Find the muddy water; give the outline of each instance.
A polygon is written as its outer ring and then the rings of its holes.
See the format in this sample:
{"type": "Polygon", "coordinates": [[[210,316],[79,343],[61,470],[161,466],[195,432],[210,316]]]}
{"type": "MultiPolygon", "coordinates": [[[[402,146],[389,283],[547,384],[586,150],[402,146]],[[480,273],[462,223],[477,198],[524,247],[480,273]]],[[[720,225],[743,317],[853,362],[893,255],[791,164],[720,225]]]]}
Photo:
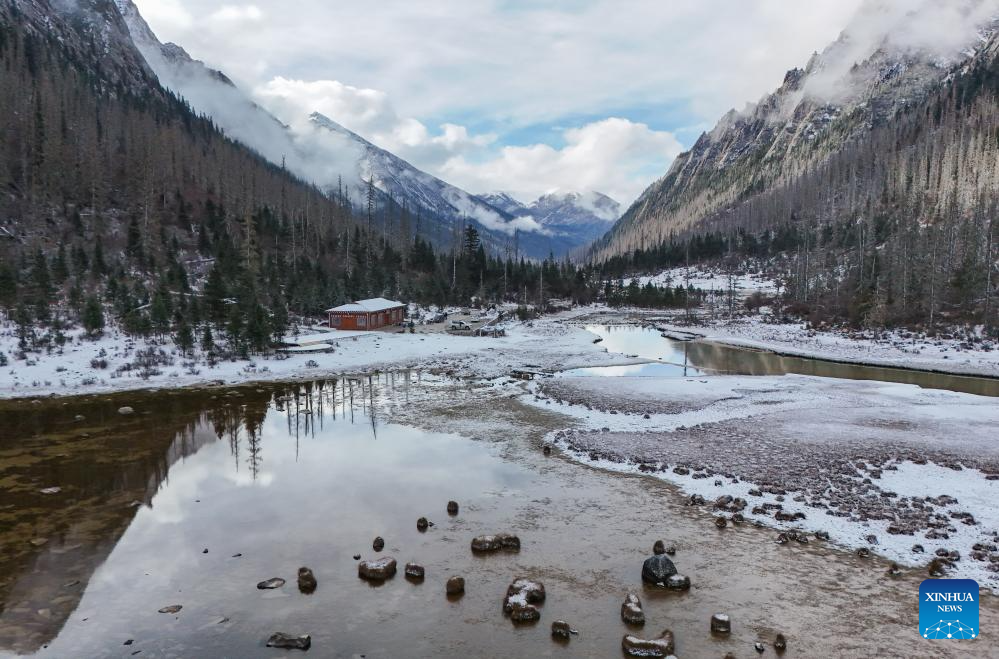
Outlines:
{"type": "Polygon", "coordinates": [[[989,630],[999,629],[999,608],[990,596],[982,604],[982,639],[932,644],[917,635],[919,571],[890,580],[881,560],[864,560],[823,545],[776,546],[772,531],[745,526],[717,531],[707,513],[686,507],[673,488],[651,479],[613,475],[540,453],[543,433],[565,425],[567,418],[522,407],[510,386],[429,380],[414,374],[386,374],[373,378],[202,392],[140,394],[0,405],[0,654],[56,657],[189,657],[275,657],[289,654],[263,647],[271,632],[311,633],[315,657],[618,657],[625,628],[619,617],[620,604],[628,590],[642,596],[648,621],[642,635],[673,629],[680,657],[756,656],[751,644],[783,632],[789,639],[788,657],[989,656],[989,630]],[[658,537],[677,545],[677,567],[694,582],[689,593],[661,593],[641,586],[640,566],[658,537]],[[508,583],[520,574],[544,581],[549,593],[540,624],[516,627],[503,615],[500,604],[508,583]],[[377,588],[358,579],[354,553],[370,559],[376,534],[400,564],[400,575],[377,588]],[[523,539],[520,553],[475,557],[468,548],[473,535],[512,530],[523,539]],[[298,566],[312,567],[320,583],[314,595],[302,595],[294,584],[298,566]],[[547,628],[560,617],[581,632],[565,646],[552,641],[547,628]],[[712,638],[708,618],[720,610],[734,619],[731,638],[712,638]],[[466,577],[468,594],[455,602],[444,597],[444,581],[452,574],[466,577]],[[427,578],[419,585],[402,578],[401,566],[412,559],[426,566],[427,578]],[[288,580],[280,590],[260,591],[255,584],[274,576],[288,580]],[[420,515],[436,524],[423,534],[415,528],[420,515]],[[444,511],[449,498],[462,504],[455,518],[444,511]],[[184,607],[175,615],[156,612],[175,603],[184,607]],[[135,407],[131,417],[116,413],[121,404],[135,407]]]}
{"type": "Polygon", "coordinates": [[[681,342],[664,338],[659,331],[649,327],[592,325],[585,328],[599,336],[609,351],[657,361],[653,363],[618,366],[574,369],[567,374],[582,376],[625,376],[678,377],[711,374],[752,375],[773,375],[796,374],[844,379],[871,380],[917,385],[924,388],[941,389],[990,396],[999,396],[999,379],[953,375],[909,369],[880,367],[780,355],[766,351],[720,345],[704,341],[681,342]]]}

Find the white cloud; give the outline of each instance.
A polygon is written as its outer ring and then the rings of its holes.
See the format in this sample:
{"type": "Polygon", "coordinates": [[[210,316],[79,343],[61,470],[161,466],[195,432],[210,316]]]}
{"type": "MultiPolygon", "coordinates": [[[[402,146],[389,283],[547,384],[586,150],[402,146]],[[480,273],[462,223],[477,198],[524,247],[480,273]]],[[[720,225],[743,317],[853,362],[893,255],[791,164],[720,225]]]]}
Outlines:
{"type": "Polygon", "coordinates": [[[194,19],[190,12],[184,7],[183,0],[134,0],[142,15],[155,31],[162,33],[185,34],[194,26],[194,19]]]}
{"type": "Polygon", "coordinates": [[[683,149],[679,141],[669,132],[652,130],[648,126],[621,118],[609,118],[563,131],[564,146],[557,148],[542,144],[503,147],[497,156],[482,162],[469,162],[460,155],[450,160],[441,168],[445,178],[464,188],[474,191],[502,189],[523,200],[531,200],[555,188],[566,190],[598,190],[626,203],[634,199],[651,180],[664,173],[669,164],[683,149]]]}
{"type": "Polygon", "coordinates": [[[593,185],[627,203],[645,185],[663,173],[677,147],[674,136],[683,126],[712,125],[727,108],[742,106],[778,85],[786,69],[803,65],[812,51],[821,50],[847,25],[852,32],[851,57],[859,57],[889,29],[894,46],[931,49],[945,54],[963,46],[970,26],[981,17],[999,13],[999,0],[868,0],[860,14],[861,0],[814,0],[810,2],[705,0],[593,0],[561,3],[488,0],[477,2],[386,0],[379,2],[304,0],[289,3],[278,0],[134,0],[161,40],[181,43],[191,54],[224,71],[286,120],[318,110],[430,172],[473,191],[506,188],[525,198],[552,187],[581,188],[593,185]],[[511,147],[508,136],[530,128],[540,143],[511,147]],[[536,127],[574,126],[548,132],[562,141],[543,139],[536,127]],[[594,122],[593,117],[625,117],[594,122]],[[475,117],[474,129],[464,117],[475,117]]]}
{"type": "Polygon", "coordinates": [[[263,20],[264,14],[260,8],[255,5],[224,5],[207,17],[209,21],[226,29],[232,29],[241,27],[241,24],[258,23],[263,20]]]}
{"type": "Polygon", "coordinates": [[[419,120],[398,115],[384,92],[368,88],[359,88],[333,80],[307,81],[276,77],[256,87],[253,92],[257,100],[281,119],[301,133],[309,132],[308,117],[312,112],[319,112],[364,137],[373,143],[435,174],[439,174],[443,165],[457,155],[470,153],[491,145],[497,139],[494,134],[470,134],[466,127],[452,123],[443,123],[435,135],[419,120]]]}

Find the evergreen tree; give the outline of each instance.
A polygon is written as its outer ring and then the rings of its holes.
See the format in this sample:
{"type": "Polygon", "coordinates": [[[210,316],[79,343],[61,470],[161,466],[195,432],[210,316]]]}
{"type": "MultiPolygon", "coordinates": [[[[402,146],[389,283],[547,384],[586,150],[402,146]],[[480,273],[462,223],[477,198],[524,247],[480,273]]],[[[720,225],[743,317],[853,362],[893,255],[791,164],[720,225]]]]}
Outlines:
{"type": "Polygon", "coordinates": [[[18,293],[17,278],[17,273],[10,264],[4,262],[0,264],[0,307],[10,310],[16,302],[18,293]]]}
{"type": "Polygon", "coordinates": [[[81,320],[84,328],[88,336],[93,337],[98,336],[102,333],[105,326],[105,322],[102,308],[98,299],[94,296],[88,296],[84,308],[81,320]]]}
{"type": "Polygon", "coordinates": [[[203,329],[200,346],[202,351],[206,354],[210,354],[214,352],[215,348],[214,340],[210,324],[206,324],[203,329]]]}
{"type": "Polygon", "coordinates": [[[174,342],[184,355],[188,355],[194,347],[195,343],[195,338],[191,328],[185,320],[180,319],[178,323],[174,338],[174,342]]]}

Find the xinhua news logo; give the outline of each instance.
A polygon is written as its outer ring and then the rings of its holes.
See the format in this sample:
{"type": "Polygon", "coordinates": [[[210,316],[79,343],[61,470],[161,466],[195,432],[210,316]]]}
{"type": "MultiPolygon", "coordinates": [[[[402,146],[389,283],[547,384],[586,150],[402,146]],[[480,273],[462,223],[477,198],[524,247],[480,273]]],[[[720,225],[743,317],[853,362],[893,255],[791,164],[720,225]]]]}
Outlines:
{"type": "Polygon", "coordinates": [[[979,635],[979,587],[976,581],[969,579],[927,579],[921,583],[919,592],[920,610],[919,623],[921,636],[925,639],[976,639],[979,635]]]}

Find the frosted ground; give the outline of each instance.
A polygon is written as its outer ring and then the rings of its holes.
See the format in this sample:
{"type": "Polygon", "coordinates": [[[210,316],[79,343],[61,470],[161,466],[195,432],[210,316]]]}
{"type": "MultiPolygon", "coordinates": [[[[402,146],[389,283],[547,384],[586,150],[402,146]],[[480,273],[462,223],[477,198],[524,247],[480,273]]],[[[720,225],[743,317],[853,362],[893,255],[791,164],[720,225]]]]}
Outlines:
{"type": "Polygon", "coordinates": [[[556,377],[535,383],[524,402],[563,412],[572,420],[563,431],[552,432],[549,439],[573,458],[599,468],[628,473],[643,473],[678,485],[685,494],[704,496],[706,511],[731,521],[733,512],[776,529],[829,532],[831,541],[852,549],[864,547],[908,566],[926,565],[938,549],[961,552],[952,572],[999,590],[999,554],[996,550],[999,509],[994,505],[999,489],[999,447],[994,431],[999,425],[999,406],[994,398],[887,383],[790,375],[773,377],[715,376],[688,378],[608,377],[556,377]],[[745,508],[715,507],[715,500],[726,495],[746,500],[745,508]],[[789,517],[801,513],[802,519],[777,520],[777,509],[789,517]]]}
{"type": "MultiPolygon", "coordinates": [[[[558,371],[580,367],[635,364],[644,360],[607,351],[584,326],[596,322],[647,322],[701,333],[712,340],[855,361],[996,374],[997,352],[963,349],[958,340],[911,344],[870,340],[854,342],[842,334],[810,332],[799,325],[771,325],[756,317],[690,326],[679,323],[676,315],[619,312],[593,306],[507,327],[507,337],[483,338],[431,333],[350,333],[335,342],[333,352],[207,364],[201,359],[184,359],[167,345],[132,341],[112,330],[97,342],[73,335],[60,354],[29,354],[27,360],[15,360],[16,340],[11,327],[0,333],[0,349],[8,355],[8,365],[0,370],[0,397],[15,398],[274,380],[306,380],[336,375],[409,368],[487,382],[483,396],[523,396],[528,403],[566,415],[564,432],[551,436],[570,458],[614,471],[643,472],[678,485],[684,493],[704,495],[708,513],[730,517],[730,511],[712,509],[713,500],[722,495],[745,498],[747,524],[755,521],[779,528],[829,532],[832,541],[848,548],[864,547],[907,565],[925,565],[937,549],[956,550],[962,555],[952,570],[995,588],[999,555],[993,548],[999,523],[995,502],[999,481],[987,479],[999,473],[998,408],[996,399],[906,385],[800,376],[701,376],[693,378],[544,378],[528,385],[508,377],[515,371],[558,371]],[[134,361],[138,349],[161,348],[172,361],[144,379],[136,370],[118,370],[134,361]],[[786,514],[804,513],[804,519],[780,522],[773,513],[778,503],[786,514]],[[94,358],[108,361],[107,368],[92,368],[94,358]],[[765,515],[752,510],[770,503],[765,515]],[[922,544],[923,553],[913,553],[913,544],[922,544]]],[[[469,436],[477,431],[475,419],[464,419],[469,436]]]]}

